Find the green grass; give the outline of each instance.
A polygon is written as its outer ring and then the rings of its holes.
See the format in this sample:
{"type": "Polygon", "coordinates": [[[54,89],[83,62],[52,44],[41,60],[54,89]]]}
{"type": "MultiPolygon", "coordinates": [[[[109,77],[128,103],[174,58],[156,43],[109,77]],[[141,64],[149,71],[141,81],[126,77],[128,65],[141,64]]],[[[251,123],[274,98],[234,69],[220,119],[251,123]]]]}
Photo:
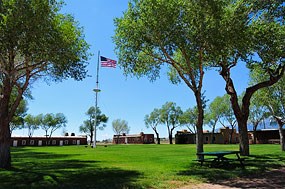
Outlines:
{"type": "MultiPolygon", "coordinates": [[[[280,167],[285,165],[285,153],[282,153],[279,145],[254,145],[250,146],[251,154],[245,161],[246,165],[245,169],[239,167],[239,162],[231,163],[230,167],[222,168],[210,168],[206,166],[200,166],[198,162],[192,160],[196,159],[196,145],[109,145],[108,147],[100,146],[95,149],[78,146],[52,147],[34,147],[12,148],[12,155],[13,169],[9,171],[0,170],[0,188],[63,188],[80,188],[115,188],[176,188],[187,184],[227,179],[261,173],[266,170],[280,167]]],[[[239,145],[204,145],[204,151],[231,150],[237,150],[239,145]]]]}

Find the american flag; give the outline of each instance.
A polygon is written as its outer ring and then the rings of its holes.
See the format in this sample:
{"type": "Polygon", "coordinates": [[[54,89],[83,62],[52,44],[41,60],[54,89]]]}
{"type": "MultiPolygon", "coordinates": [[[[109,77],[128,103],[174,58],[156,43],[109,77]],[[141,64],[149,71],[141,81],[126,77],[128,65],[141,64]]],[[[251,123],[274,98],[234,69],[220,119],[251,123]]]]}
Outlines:
{"type": "Polygon", "coordinates": [[[101,67],[107,67],[116,68],[116,63],[118,63],[114,60],[101,56],[100,57],[101,63],[101,67]]]}

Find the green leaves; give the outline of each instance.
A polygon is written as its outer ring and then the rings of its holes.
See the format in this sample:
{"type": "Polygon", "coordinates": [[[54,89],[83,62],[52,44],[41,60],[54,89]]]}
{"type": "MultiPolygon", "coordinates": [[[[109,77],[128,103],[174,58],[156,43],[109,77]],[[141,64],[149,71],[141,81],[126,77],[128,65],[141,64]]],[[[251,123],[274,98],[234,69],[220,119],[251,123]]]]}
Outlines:
{"type": "MultiPolygon", "coordinates": [[[[0,98],[0,112],[1,120],[6,120],[1,122],[0,129],[1,133],[0,148],[5,146],[6,150],[1,152],[1,167],[9,168],[11,165],[10,152],[8,142],[10,140],[9,127],[23,96],[26,92],[32,82],[40,78],[60,81],[67,78],[73,78],[76,80],[81,80],[86,77],[86,72],[87,61],[89,54],[87,51],[89,47],[83,38],[82,30],[70,15],[64,15],[59,12],[62,1],[50,0],[1,0],[0,5],[0,91],[3,98],[0,98]],[[11,98],[13,89],[16,91],[15,99],[11,98]]],[[[50,135],[58,128],[65,125],[66,119],[60,114],[56,114],[55,118],[48,123],[51,127],[50,135]]]]}
{"type": "Polygon", "coordinates": [[[80,132],[82,132],[90,136],[92,141],[92,137],[91,136],[93,136],[94,129],[95,123],[95,114],[96,116],[96,129],[104,130],[103,129],[107,126],[103,123],[107,123],[109,118],[104,114],[103,115],[101,111],[98,106],[96,110],[94,106],[92,106],[87,110],[86,115],[87,117],[88,115],[88,119],[84,121],[82,125],[79,128],[80,132]]]}
{"type": "MultiPolygon", "coordinates": [[[[24,1],[15,0],[11,1],[4,0],[1,15],[2,19],[0,23],[0,47],[1,51],[0,56],[8,61],[8,53],[19,59],[9,60],[15,62],[15,65],[11,65],[14,70],[23,72],[27,66],[33,74],[37,75],[38,72],[42,76],[47,76],[56,80],[60,80],[69,77],[79,80],[83,79],[86,75],[86,62],[89,55],[87,51],[89,46],[84,40],[82,30],[71,15],[64,15],[59,13],[61,4],[54,1],[47,0],[39,1],[38,0],[24,1]]],[[[5,64],[2,60],[0,64],[5,64]]]]}
{"type": "MultiPolygon", "coordinates": [[[[116,51],[119,57],[119,62],[127,74],[138,76],[146,75],[152,80],[158,77],[159,73],[160,65],[164,63],[172,64],[175,63],[179,63],[174,60],[174,53],[181,48],[186,49],[191,42],[192,44],[192,39],[188,39],[187,37],[189,33],[188,28],[189,24],[185,20],[187,16],[185,1],[167,1],[163,0],[159,1],[148,0],[146,1],[134,1],[133,3],[125,13],[123,17],[115,19],[116,30],[116,34],[113,39],[116,44],[116,51]]],[[[187,50],[187,54],[191,52],[187,50]]]]}
{"type": "Polygon", "coordinates": [[[128,122],[124,120],[119,119],[114,119],[116,120],[113,120],[112,124],[113,130],[116,134],[117,135],[121,135],[119,134],[125,133],[125,134],[129,133],[130,127],[128,126],[128,122]]]}

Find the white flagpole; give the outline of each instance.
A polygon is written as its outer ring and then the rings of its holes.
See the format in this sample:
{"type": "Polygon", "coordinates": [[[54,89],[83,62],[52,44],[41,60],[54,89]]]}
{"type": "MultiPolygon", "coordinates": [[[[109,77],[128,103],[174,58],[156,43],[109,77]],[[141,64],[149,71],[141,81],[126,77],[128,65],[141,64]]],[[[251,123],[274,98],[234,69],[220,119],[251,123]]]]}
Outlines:
{"type": "Polygon", "coordinates": [[[96,87],[93,91],[95,92],[95,118],[93,119],[95,119],[94,123],[95,121],[94,126],[94,135],[93,148],[96,148],[96,138],[97,122],[97,108],[98,92],[102,91],[99,88],[99,67],[100,55],[100,51],[98,51],[98,57],[97,66],[96,81],[96,87]]]}

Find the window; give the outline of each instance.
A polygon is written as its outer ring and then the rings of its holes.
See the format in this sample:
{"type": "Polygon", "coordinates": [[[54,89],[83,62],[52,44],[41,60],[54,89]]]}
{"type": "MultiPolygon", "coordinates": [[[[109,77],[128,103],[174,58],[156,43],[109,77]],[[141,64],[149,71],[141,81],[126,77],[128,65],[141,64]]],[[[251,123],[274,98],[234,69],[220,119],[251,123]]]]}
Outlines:
{"type": "Polygon", "coordinates": [[[26,140],[22,140],[22,144],[23,146],[26,145],[26,140]]]}
{"type": "Polygon", "coordinates": [[[205,137],[206,142],[208,142],[209,138],[207,137],[205,137]]]}
{"type": "Polygon", "coordinates": [[[216,141],[216,137],[214,135],[213,140],[214,141],[216,141]]]}
{"type": "Polygon", "coordinates": [[[16,147],[17,147],[18,141],[16,140],[13,141],[13,146],[16,147]]]}
{"type": "Polygon", "coordinates": [[[34,140],[30,140],[30,145],[34,145],[34,140]]]}
{"type": "Polygon", "coordinates": [[[64,143],[66,145],[70,144],[69,143],[68,140],[65,140],[64,143]]]}
{"type": "Polygon", "coordinates": [[[52,145],[56,145],[56,140],[52,140],[52,145]]]}
{"type": "Polygon", "coordinates": [[[76,145],[76,140],[73,140],[72,143],[74,145],[76,145]]]}

